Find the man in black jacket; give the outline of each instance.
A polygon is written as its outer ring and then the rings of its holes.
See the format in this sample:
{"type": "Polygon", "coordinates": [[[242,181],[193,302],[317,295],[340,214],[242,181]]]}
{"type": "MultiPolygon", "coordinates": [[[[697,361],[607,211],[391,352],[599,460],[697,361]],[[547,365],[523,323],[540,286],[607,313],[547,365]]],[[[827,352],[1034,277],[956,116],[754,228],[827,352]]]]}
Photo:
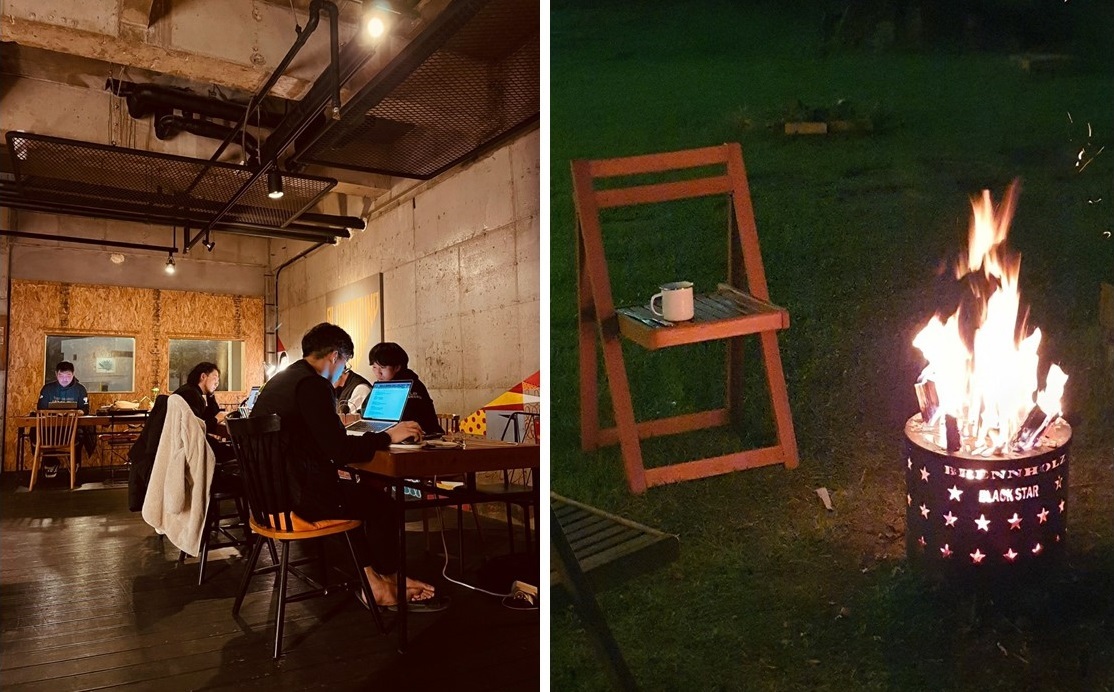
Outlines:
{"type": "MultiPolygon", "coordinates": [[[[363,563],[377,604],[390,607],[396,603],[399,537],[390,499],[371,483],[357,483],[340,477],[345,464],[369,459],[377,451],[412,437],[420,437],[421,430],[415,422],[402,421],[383,433],[366,433],[360,436],[348,435],[337,414],[334,386],[355,351],[351,337],[339,326],[323,322],[310,329],[302,339],[303,358],[275,375],[260,391],[250,416],[279,415],[288,451],[287,471],[297,515],[308,521],[328,519],[362,519],[368,546],[356,541],[358,556],[363,563]]],[[[407,590],[411,604],[428,604],[427,610],[439,609],[433,603],[434,589],[430,584],[408,579],[407,590]]]]}
{"type": "Polygon", "coordinates": [[[369,358],[376,381],[409,381],[413,383],[403,415],[404,418],[416,421],[426,434],[441,434],[445,433],[437,418],[436,409],[426,386],[421,382],[416,373],[408,368],[408,354],[399,344],[392,342],[382,342],[371,348],[369,358]]]}
{"type": "Polygon", "coordinates": [[[195,416],[205,422],[209,442],[219,464],[228,461],[234,457],[234,452],[229,444],[216,440],[213,435],[223,439],[226,435],[223,425],[226,416],[215,398],[220,379],[220,372],[216,363],[202,362],[196,365],[187,376],[187,381],[173,392],[185,400],[195,416]]]}

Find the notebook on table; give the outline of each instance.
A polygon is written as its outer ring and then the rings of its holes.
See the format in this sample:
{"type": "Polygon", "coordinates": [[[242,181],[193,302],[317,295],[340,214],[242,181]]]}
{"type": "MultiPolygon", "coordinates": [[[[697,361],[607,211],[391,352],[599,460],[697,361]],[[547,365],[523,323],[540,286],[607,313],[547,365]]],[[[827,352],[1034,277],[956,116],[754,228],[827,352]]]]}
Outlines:
{"type": "Polygon", "coordinates": [[[396,424],[401,420],[413,383],[412,381],[381,381],[373,383],[371,390],[366,399],[360,420],[346,426],[347,434],[362,434],[366,432],[383,432],[396,424]]]}

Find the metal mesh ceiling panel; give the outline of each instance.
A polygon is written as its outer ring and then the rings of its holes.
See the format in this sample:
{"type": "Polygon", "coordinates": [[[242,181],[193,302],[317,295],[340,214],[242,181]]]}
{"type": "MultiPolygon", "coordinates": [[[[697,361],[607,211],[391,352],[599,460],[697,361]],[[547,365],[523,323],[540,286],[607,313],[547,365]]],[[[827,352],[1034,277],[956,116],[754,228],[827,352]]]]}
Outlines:
{"type": "MultiPolygon", "coordinates": [[[[83,199],[90,206],[111,210],[114,205],[144,206],[156,213],[214,216],[252,175],[252,171],[237,165],[176,156],[26,133],[9,132],[7,138],[16,180],[20,190],[37,195],[56,193],[61,197],[83,199]]],[[[245,223],[276,227],[286,226],[337,184],[333,179],[283,173],[283,198],[275,200],[268,198],[266,175],[256,180],[242,198],[222,220],[231,223],[245,223]]]]}
{"type": "Polygon", "coordinates": [[[445,39],[431,51],[424,45],[410,46],[344,106],[344,116],[295,159],[302,162],[423,179],[430,178],[506,135],[536,120],[540,110],[540,4],[534,0],[473,0],[465,5],[480,6],[477,12],[466,6],[462,20],[444,32],[445,39]]]}

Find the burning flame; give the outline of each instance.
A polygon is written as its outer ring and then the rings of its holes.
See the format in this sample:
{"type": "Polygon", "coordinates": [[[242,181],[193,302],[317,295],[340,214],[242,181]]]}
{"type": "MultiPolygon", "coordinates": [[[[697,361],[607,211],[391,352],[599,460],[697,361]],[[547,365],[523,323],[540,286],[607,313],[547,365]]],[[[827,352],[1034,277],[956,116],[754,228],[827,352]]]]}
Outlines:
{"type": "Polygon", "coordinates": [[[1030,449],[1051,420],[1062,414],[1061,400],[1067,376],[1057,365],[1052,365],[1046,379],[1046,388],[1038,393],[1040,329],[1035,329],[1028,336],[1018,288],[1020,257],[1007,252],[1004,245],[1016,203],[1018,190],[1016,180],[1009,188],[1000,206],[995,208],[988,189],[972,200],[973,214],[966,257],[957,264],[956,277],[968,284],[972,293],[946,321],[935,315],[912,341],[928,361],[917,384],[933,383],[938,404],[925,424],[944,426],[946,416],[954,417],[961,436],[972,440],[972,447],[1001,453],[1009,447],[1030,449]],[[1036,413],[1039,406],[1040,429],[1020,434],[1036,413]]]}

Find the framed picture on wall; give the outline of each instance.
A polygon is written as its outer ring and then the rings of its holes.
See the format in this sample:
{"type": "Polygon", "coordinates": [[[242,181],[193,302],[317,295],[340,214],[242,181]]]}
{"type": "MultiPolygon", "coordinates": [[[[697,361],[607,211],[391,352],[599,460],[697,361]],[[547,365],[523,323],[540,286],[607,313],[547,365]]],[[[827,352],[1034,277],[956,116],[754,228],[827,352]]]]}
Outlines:
{"type": "Polygon", "coordinates": [[[351,364],[357,370],[368,367],[366,360],[369,349],[383,340],[383,287],[382,274],[374,274],[326,294],[326,321],[340,326],[351,335],[356,349],[351,364]]]}

